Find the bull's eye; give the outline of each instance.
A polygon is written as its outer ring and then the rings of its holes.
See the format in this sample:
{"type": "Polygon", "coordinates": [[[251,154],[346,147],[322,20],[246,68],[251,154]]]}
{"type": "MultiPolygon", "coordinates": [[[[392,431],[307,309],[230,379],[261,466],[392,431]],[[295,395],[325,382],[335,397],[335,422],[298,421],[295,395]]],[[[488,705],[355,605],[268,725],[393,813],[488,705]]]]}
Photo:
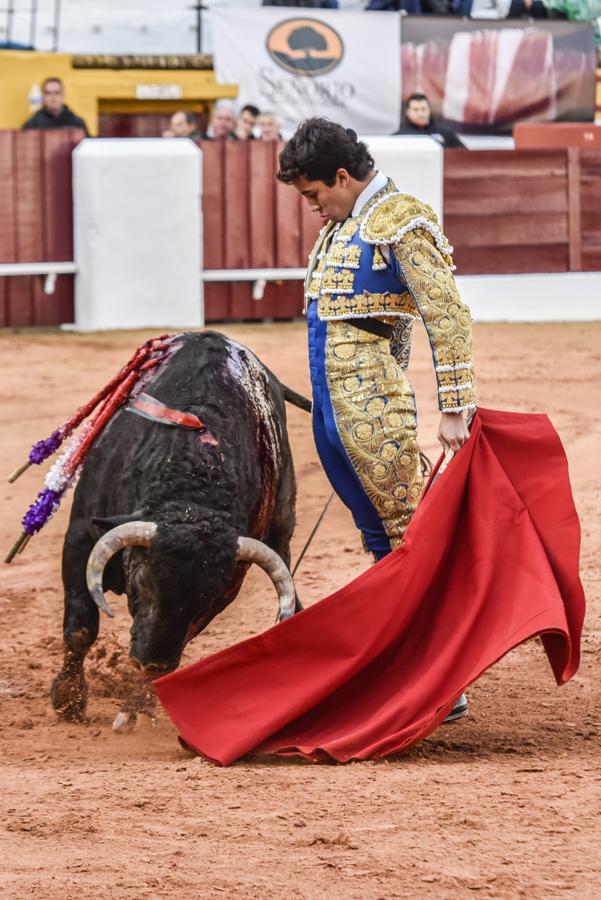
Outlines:
{"type": "Polygon", "coordinates": [[[143,564],[137,566],[134,570],[131,578],[133,586],[137,591],[143,593],[152,590],[152,580],[147,566],[143,564]]]}

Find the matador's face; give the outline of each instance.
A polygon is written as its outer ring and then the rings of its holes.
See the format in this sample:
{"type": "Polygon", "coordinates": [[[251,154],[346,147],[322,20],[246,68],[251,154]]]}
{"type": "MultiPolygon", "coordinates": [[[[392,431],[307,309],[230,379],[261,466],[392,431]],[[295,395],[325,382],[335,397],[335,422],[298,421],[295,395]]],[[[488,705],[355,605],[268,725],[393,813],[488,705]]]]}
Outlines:
{"type": "Polygon", "coordinates": [[[309,180],[302,176],[291,183],[307,201],[312,211],[317,212],[325,223],[326,221],[341,222],[345,221],[351,213],[356,199],[355,183],[346,170],[341,168],[337,171],[334,184],[330,186],[320,180],[309,180]]]}

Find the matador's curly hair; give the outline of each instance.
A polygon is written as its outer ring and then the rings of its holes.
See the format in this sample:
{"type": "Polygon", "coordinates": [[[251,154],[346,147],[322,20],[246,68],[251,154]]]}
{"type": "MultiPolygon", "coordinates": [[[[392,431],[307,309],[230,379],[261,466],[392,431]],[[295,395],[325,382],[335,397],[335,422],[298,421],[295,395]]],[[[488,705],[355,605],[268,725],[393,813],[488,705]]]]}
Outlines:
{"type": "Polygon", "coordinates": [[[279,158],[280,168],[277,176],[280,181],[289,184],[301,177],[311,180],[320,180],[330,187],[335,183],[337,169],[344,167],[353,178],[363,182],[374,167],[374,160],[370,153],[366,144],[358,140],[356,132],[324,118],[313,117],[303,122],[282,151],[279,158]]]}

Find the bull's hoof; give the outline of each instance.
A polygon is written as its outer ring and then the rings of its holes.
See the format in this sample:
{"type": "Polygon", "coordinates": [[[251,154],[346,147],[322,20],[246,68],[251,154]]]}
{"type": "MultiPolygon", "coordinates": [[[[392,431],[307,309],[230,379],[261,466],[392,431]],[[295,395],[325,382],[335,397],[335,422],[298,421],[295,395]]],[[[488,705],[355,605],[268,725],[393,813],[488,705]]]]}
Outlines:
{"type": "Polygon", "coordinates": [[[59,717],[66,721],[81,722],[85,720],[88,693],[85,678],[82,676],[66,675],[62,672],[55,677],[51,687],[51,698],[52,704],[59,717]]]}
{"type": "Polygon", "coordinates": [[[120,711],[113,721],[112,730],[117,733],[127,733],[133,730],[136,724],[137,718],[137,713],[120,711]]]}

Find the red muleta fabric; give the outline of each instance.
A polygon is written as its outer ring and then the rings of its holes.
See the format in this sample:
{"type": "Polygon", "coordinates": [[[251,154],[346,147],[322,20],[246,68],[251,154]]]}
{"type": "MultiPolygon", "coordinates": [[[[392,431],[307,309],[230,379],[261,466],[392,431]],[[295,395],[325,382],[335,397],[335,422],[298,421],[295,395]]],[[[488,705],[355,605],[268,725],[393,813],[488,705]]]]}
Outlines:
{"type": "Polygon", "coordinates": [[[546,416],[480,410],[473,421],[470,440],[424,497],[399,548],[342,589],[299,614],[259,635],[155,681],[157,694],[185,744],[209,759],[225,766],[249,752],[299,754],[314,760],[330,758],[341,761],[387,756],[409,748],[437,728],[463,689],[512,648],[539,633],[558,684],[567,681],[577,670],[585,600],[579,576],[580,528],[570,489],[566,458],[558,435],[546,416]]]}

